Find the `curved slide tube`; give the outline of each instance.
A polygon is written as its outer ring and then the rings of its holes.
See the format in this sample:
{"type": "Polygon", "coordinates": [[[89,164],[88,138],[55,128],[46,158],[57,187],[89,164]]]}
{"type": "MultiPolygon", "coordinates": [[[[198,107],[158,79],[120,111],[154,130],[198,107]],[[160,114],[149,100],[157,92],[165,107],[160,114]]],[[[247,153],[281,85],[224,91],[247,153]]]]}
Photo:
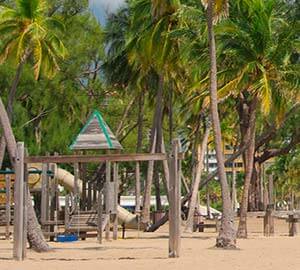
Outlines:
{"type": "MultiPolygon", "coordinates": [[[[118,210],[118,221],[120,225],[125,224],[126,228],[131,229],[138,229],[139,227],[137,216],[128,211],[124,208],[118,205],[117,212],[118,210]]],[[[68,171],[63,169],[56,166],[55,167],[54,178],[56,179],[61,186],[65,187],[68,191],[73,191],[74,187],[74,175],[69,172],[68,171]]],[[[29,180],[31,187],[40,187],[41,185],[41,177],[40,177],[36,175],[32,174],[29,176],[29,180]]],[[[30,169],[35,170],[33,169],[41,170],[42,166],[42,164],[30,164],[29,167],[30,169]]],[[[78,180],[79,193],[82,194],[82,180],[78,180]]]]}
{"type": "MultiPolygon", "coordinates": [[[[128,211],[124,208],[118,205],[117,212],[118,210],[118,220],[119,224],[125,224],[126,228],[131,229],[138,229],[139,227],[138,220],[136,216],[128,211]]],[[[71,191],[73,190],[74,186],[74,176],[69,172],[65,170],[58,167],[56,167],[54,175],[55,179],[57,179],[59,184],[63,186],[67,189],[71,191]]],[[[82,182],[79,178],[78,183],[80,195],[82,192],[82,182]]]]}

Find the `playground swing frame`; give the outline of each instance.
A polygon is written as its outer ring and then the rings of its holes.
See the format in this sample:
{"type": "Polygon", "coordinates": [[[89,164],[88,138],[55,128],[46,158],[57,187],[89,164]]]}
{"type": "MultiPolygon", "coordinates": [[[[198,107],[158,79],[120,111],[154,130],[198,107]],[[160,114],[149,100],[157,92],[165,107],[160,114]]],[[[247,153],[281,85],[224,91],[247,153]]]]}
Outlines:
{"type": "MultiPolygon", "coordinates": [[[[57,155],[53,156],[26,156],[24,149],[24,142],[17,142],[15,182],[14,201],[15,205],[14,218],[14,230],[13,253],[13,258],[20,261],[26,259],[27,210],[26,201],[28,176],[27,165],[31,163],[40,163],[44,164],[55,163],[68,163],[77,164],[81,163],[120,162],[162,161],[168,160],[169,164],[169,168],[170,178],[168,191],[169,193],[169,257],[179,257],[180,253],[180,247],[181,231],[180,227],[181,221],[181,205],[180,201],[181,197],[181,183],[180,179],[181,171],[181,159],[183,158],[183,154],[179,152],[179,140],[177,139],[172,142],[172,151],[170,155],[164,153],[130,154],[116,154],[94,155],[65,155],[61,156],[57,155]]],[[[102,242],[102,232],[100,237],[102,242]]],[[[99,220],[103,220],[101,216],[99,220]]]]}

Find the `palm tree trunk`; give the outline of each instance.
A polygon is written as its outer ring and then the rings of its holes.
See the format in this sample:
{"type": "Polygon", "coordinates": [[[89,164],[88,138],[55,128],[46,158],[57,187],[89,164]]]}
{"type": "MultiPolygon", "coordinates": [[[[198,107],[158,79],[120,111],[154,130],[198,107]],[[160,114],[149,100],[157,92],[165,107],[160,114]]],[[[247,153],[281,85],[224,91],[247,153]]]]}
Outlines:
{"type": "Polygon", "coordinates": [[[193,181],[193,185],[191,189],[191,196],[189,204],[189,209],[187,221],[185,229],[185,231],[189,232],[193,232],[193,227],[194,215],[197,201],[197,197],[201,178],[202,173],[204,165],[204,156],[207,145],[210,129],[210,127],[206,127],[205,131],[203,136],[202,143],[198,145],[197,154],[197,166],[195,180],[193,181]]]}
{"type": "Polygon", "coordinates": [[[6,147],[6,143],[4,135],[2,135],[0,141],[0,170],[2,167],[4,158],[6,147]]]}
{"type": "Polygon", "coordinates": [[[173,90],[171,86],[169,89],[169,140],[170,144],[172,143],[173,139],[173,125],[174,127],[173,120],[173,90]]]}
{"type": "Polygon", "coordinates": [[[160,195],[160,184],[158,163],[156,162],[154,166],[154,183],[155,189],[156,205],[156,211],[161,211],[162,209],[162,207],[160,195]]]}
{"type": "Polygon", "coordinates": [[[257,101],[255,97],[251,103],[248,110],[248,125],[247,132],[244,139],[244,142],[249,141],[250,143],[248,148],[245,152],[245,178],[243,191],[241,204],[240,211],[240,217],[237,235],[238,238],[247,238],[247,218],[248,204],[249,190],[251,182],[252,175],[254,162],[255,144],[255,132],[256,110],[256,105],[257,101]]]}
{"type": "MultiPolygon", "coordinates": [[[[24,63],[25,62],[22,62],[18,65],[13,83],[9,92],[8,98],[7,111],[7,115],[10,122],[11,124],[13,117],[13,104],[15,99],[17,87],[19,83],[23,67],[24,63]]],[[[0,168],[2,167],[2,163],[4,158],[6,146],[6,141],[4,137],[4,135],[3,133],[0,142],[0,168]]]]}
{"type": "MultiPolygon", "coordinates": [[[[152,129],[150,141],[151,149],[151,153],[161,153],[162,137],[162,122],[163,96],[164,78],[162,74],[159,78],[159,83],[158,90],[156,96],[156,103],[155,112],[153,118],[152,129]]],[[[146,182],[145,186],[143,202],[142,221],[145,225],[150,222],[150,208],[151,192],[151,188],[153,180],[154,161],[149,161],[146,182]]]]}
{"type": "Polygon", "coordinates": [[[137,141],[137,153],[139,153],[142,149],[143,135],[143,131],[144,113],[144,106],[145,108],[144,99],[144,92],[142,92],[139,97],[138,101],[139,105],[138,114],[137,124],[138,122],[137,141]]]}
{"type": "Polygon", "coordinates": [[[116,137],[120,137],[119,136],[123,128],[125,121],[126,123],[126,119],[127,119],[133,104],[134,104],[134,103],[136,99],[137,98],[132,98],[128,104],[127,105],[122,115],[122,118],[118,125],[117,129],[115,135],[116,133],[116,137]]]}
{"type": "Polygon", "coordinates": [[[236,212],[238,203],[237,202],[237,198],[236,181],[236,175],[235,162],[232,162],[232,186],[231,193],[232,207],[234,212],[236,212]]]}
{"type": "MultiPolygon", "coordinates": [[[[141,220],[143,224],[150,224],[150,213],[151,193],[151,189],[153,177],[154,163],[154,161],[149,161],[148,165],[146,181],[144,189],[143,203],[142,216],[142,220],[141,220]]],[[[153,137],[151,134],[150,146],[151,144],[151,149],[150,153],[154,153],[155,151],[156,137],[156,130],[154,129],[152,133],[153,133],[153,137]]]]}
{"type": "MultiPolygon", "coordinates": [[[[143,135],[143,131],[144,111],[144,93],[142,92],[139,97],[138,100],[139,107],[138,112],[138,117],[137,124],[138,122],[137,141],[137,146],[136,150],[138,154],[141,151],[142,147],[143,135]]],[[[135,213],[141,214],[140,213],[140,192],[141,188],[140,175],[140,162],[136,161],[136,182],[135,193],[136,197],[135,208],[135,213]]]]}
{"type": "MultiPolygon", "coordinates": [[[[169,177],[170,179],[169,173],[169,169],[168,162],[167,160],[163,160],[163,164],[164,178],[163,177],[164,181],[163,182],[167,198],[169,201],[169,177]]],[[[164,138],[165,137],[162,137],[162,141],[161,150],[162,153],[166,153],[164,138]]]]}
{"type": "Polygon", "coordinates": [[[232,248],[236,246],[236,234],[234,226],[234,214],[232,210],[232,206],[229,187],[226,177],[225,169],[224,158],[222,151],[222,138],[218,110],[217,87],[217,73],[216,50],[213,21],[213,16],[214,0],[208,1],[207,16],[208,33],[210,60],[211,65],[210,74],[210,100],[211,118],[213,126],[216,154],[218,165],[218,174],[221,186],[222,200],[223,211],[222,216],[221,227],[218,236],[216,240],[216,246],[219,247],[226,248],[230,247],[232,248]]]}
{"type": "Polygon", "coordinates": [[[159,78],[159,85],[157,94],[156,99],[156,110],[157,114],[156,119],[156,129],[157,133],[156,148],[156,153],[161,153],[162,137],[163,136],[162,131],[163,112],[163,94],[164,82],[164,78],[162,74],[159,78]]]}
{"type": "MultiPolygon", "coordinates": [[[[30,247],[39,252],[49,251],[51,249],[45,240],[42,232],[37,220],[33,207],[30,194],[28,194],[27,206],[28,208],[28,215],[27,234],[30,247]]],[[[15,156],[16,150],[16,142],[10,123],[5,107],[0,96],[0,121],[6,141],[8,151],[12,164],[14,165],[15,156]]]]}

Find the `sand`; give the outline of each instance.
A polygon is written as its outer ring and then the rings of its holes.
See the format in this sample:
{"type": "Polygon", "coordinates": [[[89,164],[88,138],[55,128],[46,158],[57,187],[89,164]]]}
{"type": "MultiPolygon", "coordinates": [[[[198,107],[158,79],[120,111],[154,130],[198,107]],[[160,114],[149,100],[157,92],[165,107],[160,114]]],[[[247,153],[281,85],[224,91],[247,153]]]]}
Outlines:
{"type": "Polygon", "coordinates": [[[88,240],[69,243],[50,243],[55,251],[49,253],[39,254],[28,250],[27,259],[23,262],[16,262],[11,259],[12,253],[12,241],[0,240],[0,270],[54,270],[58,269],[69,270],[79,269],[88,270],[96,269],[125,270],[141,269],[150,270],[188,269],[223,270],[296,270],[300,269],[300,237],[287,237],[288,228],[286,222],[278,219],[275,224],[275,236],[267,238],[262,236],[262,219],[250,218],[249,223],[249,239],[243,240],[238,240],[238,250],[221,250],[214,248],[216,233],[209,229],[205,233],[183,234],[182,243],[181,257],[176,259],[168,259],[168,227],[166,226],[154,233],[139,233],[135,231],[127,232],[127,239],[105,242],[101,246],[93,238],[88,240]]]}

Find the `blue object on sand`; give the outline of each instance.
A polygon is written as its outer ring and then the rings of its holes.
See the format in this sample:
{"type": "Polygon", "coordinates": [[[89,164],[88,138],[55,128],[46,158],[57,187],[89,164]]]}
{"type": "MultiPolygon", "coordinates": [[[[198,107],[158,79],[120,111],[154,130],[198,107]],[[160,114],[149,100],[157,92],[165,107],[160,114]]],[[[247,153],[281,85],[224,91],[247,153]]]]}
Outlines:
{"type": "Polygon", "coordinates": [[[59,234],[61,235],[57,235],[57,242],[69,242],[78,241],[78,236],[74,234],[59,234]]]}

